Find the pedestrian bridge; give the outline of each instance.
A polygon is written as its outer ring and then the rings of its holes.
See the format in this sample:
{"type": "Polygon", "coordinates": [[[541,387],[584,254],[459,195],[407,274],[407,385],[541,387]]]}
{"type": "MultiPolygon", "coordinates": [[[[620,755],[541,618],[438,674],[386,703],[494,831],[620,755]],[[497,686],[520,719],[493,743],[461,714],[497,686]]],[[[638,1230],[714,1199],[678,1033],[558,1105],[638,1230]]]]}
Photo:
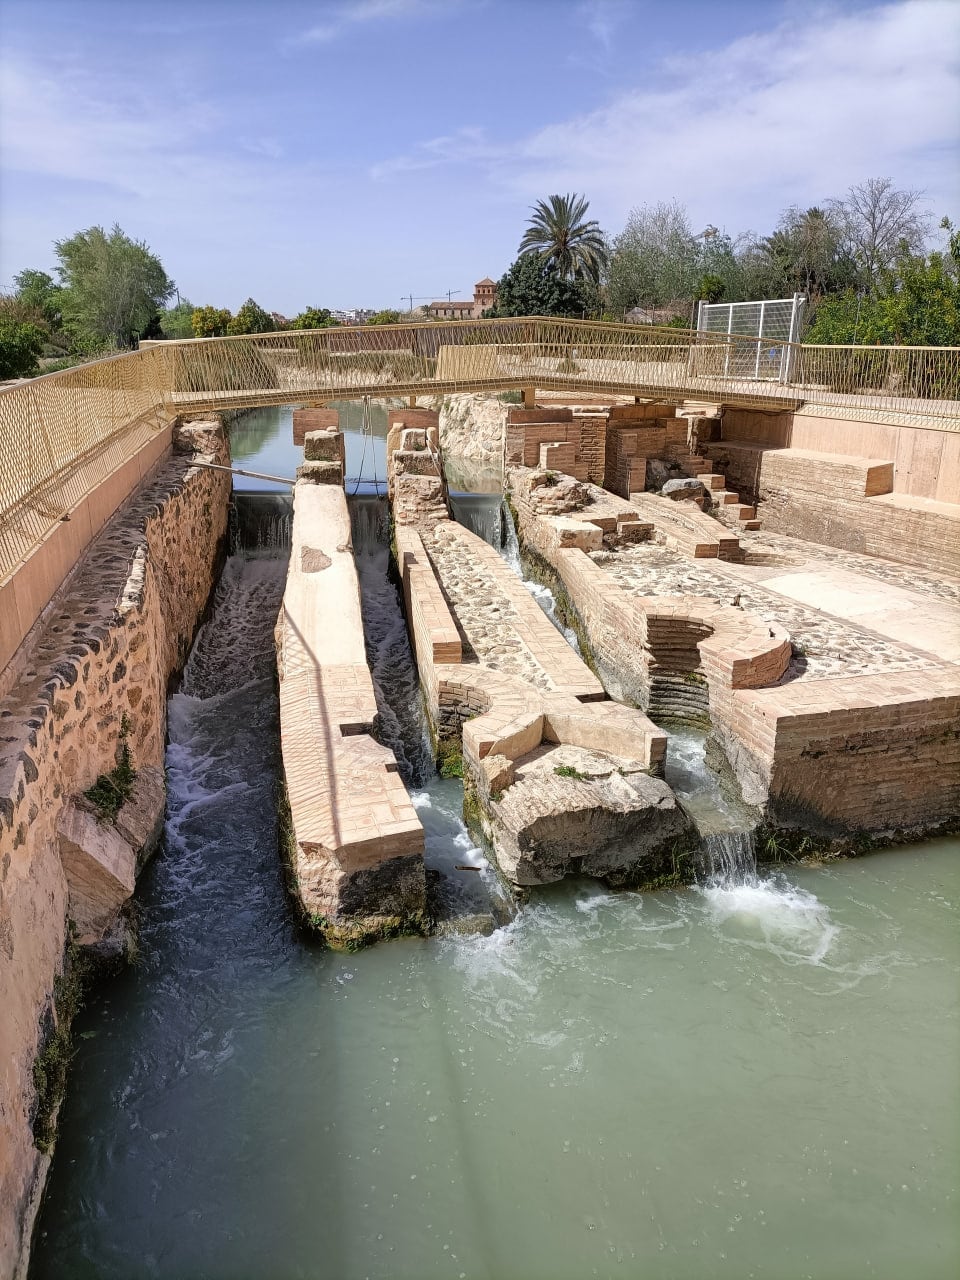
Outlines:
{"type": "Polygon", "coordinates": [[[886,422],[920,413],[948,430],[960,429],[960,348],[847,347],[776,343],[755,337],[550,318],[518,318],[341,328],[147,344],[140,350],[41,377],[0,390],[0,585],[97,486],[123,468],[147,463],[149,448],[177,415],[286,403],[307,405],[368,396],[441,396],[459,392],[538,388],[572,395],[635,396],[677,404],[689,400],[780,411],[808,402],[885,415],[886,422]]]}

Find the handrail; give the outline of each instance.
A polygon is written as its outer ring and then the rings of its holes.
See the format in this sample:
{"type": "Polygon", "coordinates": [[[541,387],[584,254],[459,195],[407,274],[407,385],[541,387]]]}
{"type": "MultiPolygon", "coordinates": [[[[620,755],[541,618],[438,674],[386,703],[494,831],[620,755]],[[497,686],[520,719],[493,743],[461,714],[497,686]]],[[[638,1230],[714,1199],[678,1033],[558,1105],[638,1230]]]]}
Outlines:
{"type": "Polygon", "coordinates": [[[363,396],[426,395],[531,387],[577,393],[638,396],[678,403],[686,399],[774,409],[792,409],[806,400],[853,409],[881,410],[894,415],[922,414],[950,430],[960,430],[960,347],[870,347],[787,344],[749,336],[590,320],[532,317],[404,323],[387,326],[346,327],[163,342],[0,389],[0,583],[84,495],[177,415],[269,404],[324,402],[363,396]]]}

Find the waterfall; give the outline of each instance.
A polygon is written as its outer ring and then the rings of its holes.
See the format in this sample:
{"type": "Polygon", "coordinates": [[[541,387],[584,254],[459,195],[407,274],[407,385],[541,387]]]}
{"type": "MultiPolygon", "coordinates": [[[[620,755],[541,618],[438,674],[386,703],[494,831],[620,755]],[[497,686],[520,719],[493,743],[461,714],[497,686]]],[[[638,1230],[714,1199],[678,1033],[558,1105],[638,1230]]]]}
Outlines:
{"type": "Polygon", "coordinates": [[[291,547],[293,508],[292,496],[288,494],[233,491],[230,518],[229,541],[231,555],[242,554],[246,559],[257,558],[274,559],[286,555],[291,547]]]}
{"type": "Polygon", "coordinates": [[[391,573],[388,506],[384,498],[360,497],[349,499],[353,548],[361,594],[361,605],[367,651],[378,708],[377,738],[392,750],[425,830],[425,859],[432,908],[441,931],[487,932],[512,917],[514,908],[480,850],[472,840],[462,819],[463,793],[459,778],[441,779],[437,773],[421,699],[419,676],[409,641],[400,593],[391,573]]]}
{"type": "Polygon", "coordinates": [[[499,494],[454,492],[449,492],[448,496],[450,508],[455,520],[495,548],[499,550],[503,541],[501,502],[499,494]]]}
{"type": "Polygon", "coordinates": [[[389,518],[386,498],[356,497],[349,500],[354,557],[361,591],[361,604],[367,652],[378,708],[378,737],[396,756],[402,778],[407,786],[421,787],[433,771],[433,760],[422,714],[418,673],[411,654],[405,621],[397,590],[389,575],[389,518]]]}
{"type": "Polygon", "coordinates": [[[702,847],[709,883],[727,888],[756,883],[758,878],[753,830],[730,830],[702,836],[702,847]]]}
{"type": "Polygon", "coordinates": [[[551,589],[527,576],[522,563],[518,537],[513,518],[507,503],[503,502],[501,506],[501,521],[503,532],[502,540],[498,548],[502,557],[519,578],[552,623],[578,655],[583,655],[575,632],[564,624],[557,614],[556,600],[551,589]]]}

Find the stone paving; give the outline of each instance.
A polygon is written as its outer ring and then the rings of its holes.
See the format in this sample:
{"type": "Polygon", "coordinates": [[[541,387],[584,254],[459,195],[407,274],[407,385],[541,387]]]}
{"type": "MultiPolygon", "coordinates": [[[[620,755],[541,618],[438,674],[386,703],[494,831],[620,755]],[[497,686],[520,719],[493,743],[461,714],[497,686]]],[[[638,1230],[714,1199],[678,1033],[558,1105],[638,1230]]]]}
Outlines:
{"type": "Polygon", "coordinates": [[[454,529],[441,526],[426,546],[443,586],[444,594],[452,607],[465,642],[464,661],[480,661],[487,667],[520,677],[541,689],[554,688],[553,681],[517,633],[519,614],[511,601],[502,591],[494,575],[480,560],[465,556],[454,529]]]}
{"type": "Polygon", "coordinates": [[[728,603],[739,596],[740,606],[765,620],[785,627],[794,643],[794,657],[783,679],[787,681],[924,669],[939,665],[934,657],[897,644],[884,637],[764,589],[738,575],[742,566],[725,566],[721,571],[713,561],[710,568],[680,553],[649,542],[614,552],[595,552],[591,558],[604,569],[631,595],[648,596],[693,595],[728,603]]]}
{"type": "Polygon", "coordinates": [[[831,564],[868,577],[913,591],[928,594],[960,605],[960,580],[913,566],[811,543],[798,538],[763,530],[741,533],[741,542],[748,553],[747,564],[807,565],[812,559],[822,563],[831,564]]]}

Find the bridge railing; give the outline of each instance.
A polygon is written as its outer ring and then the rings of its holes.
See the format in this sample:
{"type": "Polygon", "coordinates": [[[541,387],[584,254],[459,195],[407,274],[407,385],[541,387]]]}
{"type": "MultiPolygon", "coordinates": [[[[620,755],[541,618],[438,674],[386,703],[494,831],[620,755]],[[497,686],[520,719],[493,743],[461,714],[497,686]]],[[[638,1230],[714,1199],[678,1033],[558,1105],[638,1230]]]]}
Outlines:
{"type": "Polygon", "coordinates": [[[534,386],[547,390],[717,401],[786,409],[806,400],[903,415],[918,412],[942,421],[960,419],[960,348],[835,347],[788,344],[742,335],[548,318],[511,318],[285,332],[165,343],[0,389],[0,584],[6,579],[58,521],[87,492],[131,456],[174,414],[267,404],[306,403],[364,395],[437,394],[534,386]]]}
{"type": "Polygon", "coordinates": [[[171,352],[159,347],[92,362],[0,390],[0,579],[1,583],[83,496],[138,450],[172,416],[169,391],[173,377],[171,352]]]}

